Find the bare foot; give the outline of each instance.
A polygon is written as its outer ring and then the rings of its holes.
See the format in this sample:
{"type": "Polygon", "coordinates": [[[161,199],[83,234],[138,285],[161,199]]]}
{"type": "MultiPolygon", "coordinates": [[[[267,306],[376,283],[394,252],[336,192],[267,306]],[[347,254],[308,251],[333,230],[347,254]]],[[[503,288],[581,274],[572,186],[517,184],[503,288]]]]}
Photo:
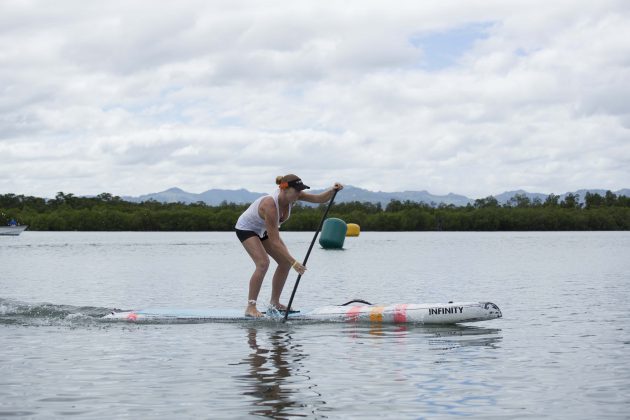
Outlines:
{"type": "Polygon", "coordinates": [[[279,302],[275,303],[270,302],[270,305],[280,311],[286,311],[286,305],[284,305],[280,303],[279,302]]]}
{"type": "Polygon", "coordinates": [[[248,305],[246,309],[245,314],[246,317],[250,317],[259,318],[264,316],[261,312],[257,310],[256,306],[248,305]]]}

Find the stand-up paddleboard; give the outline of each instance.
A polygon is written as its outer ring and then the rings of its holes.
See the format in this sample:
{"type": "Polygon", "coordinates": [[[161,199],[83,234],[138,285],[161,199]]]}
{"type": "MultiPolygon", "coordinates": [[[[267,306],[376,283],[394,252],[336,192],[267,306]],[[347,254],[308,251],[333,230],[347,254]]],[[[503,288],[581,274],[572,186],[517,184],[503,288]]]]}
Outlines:
{"type": "MultiPolygon", "coordinates": [[[[356,304],[337,306],[327,306],[307,311],[289,312],[288,321],[335,322],[354,322],[400,324],[408,323],[427,324],[449,324],[482,321],[501,318],[502,314],[498,306],[490,302],[448,302],[450,303],[376,305],[356,304]]],[[[199,310],[185,309],[144,309],[131,311],[113,312],[103,317],[104,321],[122,321],[142,323],[232,322],[239,321],[279,321],[284,319],[284,313],[275,310],[269,311],[261,318],[245,317],[242,310],[203,309],[199,310]]]]}

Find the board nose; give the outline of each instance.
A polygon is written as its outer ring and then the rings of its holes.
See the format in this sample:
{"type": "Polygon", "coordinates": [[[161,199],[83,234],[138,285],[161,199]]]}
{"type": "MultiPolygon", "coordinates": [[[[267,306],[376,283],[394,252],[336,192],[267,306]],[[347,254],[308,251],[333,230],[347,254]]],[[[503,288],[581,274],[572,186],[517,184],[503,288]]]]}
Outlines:
{"type": "Polygon", "coordinates": [[[499,307],[495,304],[491,302],[485,302],[484,308],[489,311],[489,314],[493,315],[497,318],[501,318],[502,317],[502,313],[499,307]]]}

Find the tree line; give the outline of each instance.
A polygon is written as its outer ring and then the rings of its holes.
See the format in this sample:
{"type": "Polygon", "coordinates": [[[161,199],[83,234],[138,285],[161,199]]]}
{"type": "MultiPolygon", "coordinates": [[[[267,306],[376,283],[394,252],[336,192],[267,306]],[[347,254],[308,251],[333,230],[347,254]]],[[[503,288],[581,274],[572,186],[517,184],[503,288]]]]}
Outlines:
{"type": "MultiPolygon", "coordinates": [[[[567,230],[630,230],[630,198],[607,191],[604,195],[587,192],[582,203],[578,194],[569,194],[562,198],[551,193],[545,200],[531,199],[525,195],[516,195],[503,206],[492,196],[476,200],[467,206],[440,205],[394,200],[384,207],[378,203],[360,202],[337,203],[331,208],[330,217],[337,217],[349,223],[358,223],[363,231],[544,231],[567,230]]],[[[80,197],[60,192],[53,199],[11,194],[0,195],[0,225],[5,225],[12,219],[29,226],[29,230],[52,231],[230,231],[247,205],[224,202],[217,206],[210,206],[202,202],[192,203],[161,203],[153,200],[136,203],[125,201],[106,192],[94,197],[80,197]]],[[[326,205],[312,206],[299,204],[293,207],[291,218],[283,226],[283,230],[298,231],[312,231],[316,229],[326,205]]]]}

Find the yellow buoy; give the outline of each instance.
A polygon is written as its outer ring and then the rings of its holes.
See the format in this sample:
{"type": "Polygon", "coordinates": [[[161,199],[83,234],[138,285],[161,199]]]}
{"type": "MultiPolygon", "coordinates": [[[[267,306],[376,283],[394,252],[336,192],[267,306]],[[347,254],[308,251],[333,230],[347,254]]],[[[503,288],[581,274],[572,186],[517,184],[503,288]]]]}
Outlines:
{"type": "Polygon", "coordinates": [[[352,223],[348,223],[347,225],[347,229],[346,236],[349,237],[354,237],[359,236],[360,232],[360,227],[358,224],[352,223]]]}

